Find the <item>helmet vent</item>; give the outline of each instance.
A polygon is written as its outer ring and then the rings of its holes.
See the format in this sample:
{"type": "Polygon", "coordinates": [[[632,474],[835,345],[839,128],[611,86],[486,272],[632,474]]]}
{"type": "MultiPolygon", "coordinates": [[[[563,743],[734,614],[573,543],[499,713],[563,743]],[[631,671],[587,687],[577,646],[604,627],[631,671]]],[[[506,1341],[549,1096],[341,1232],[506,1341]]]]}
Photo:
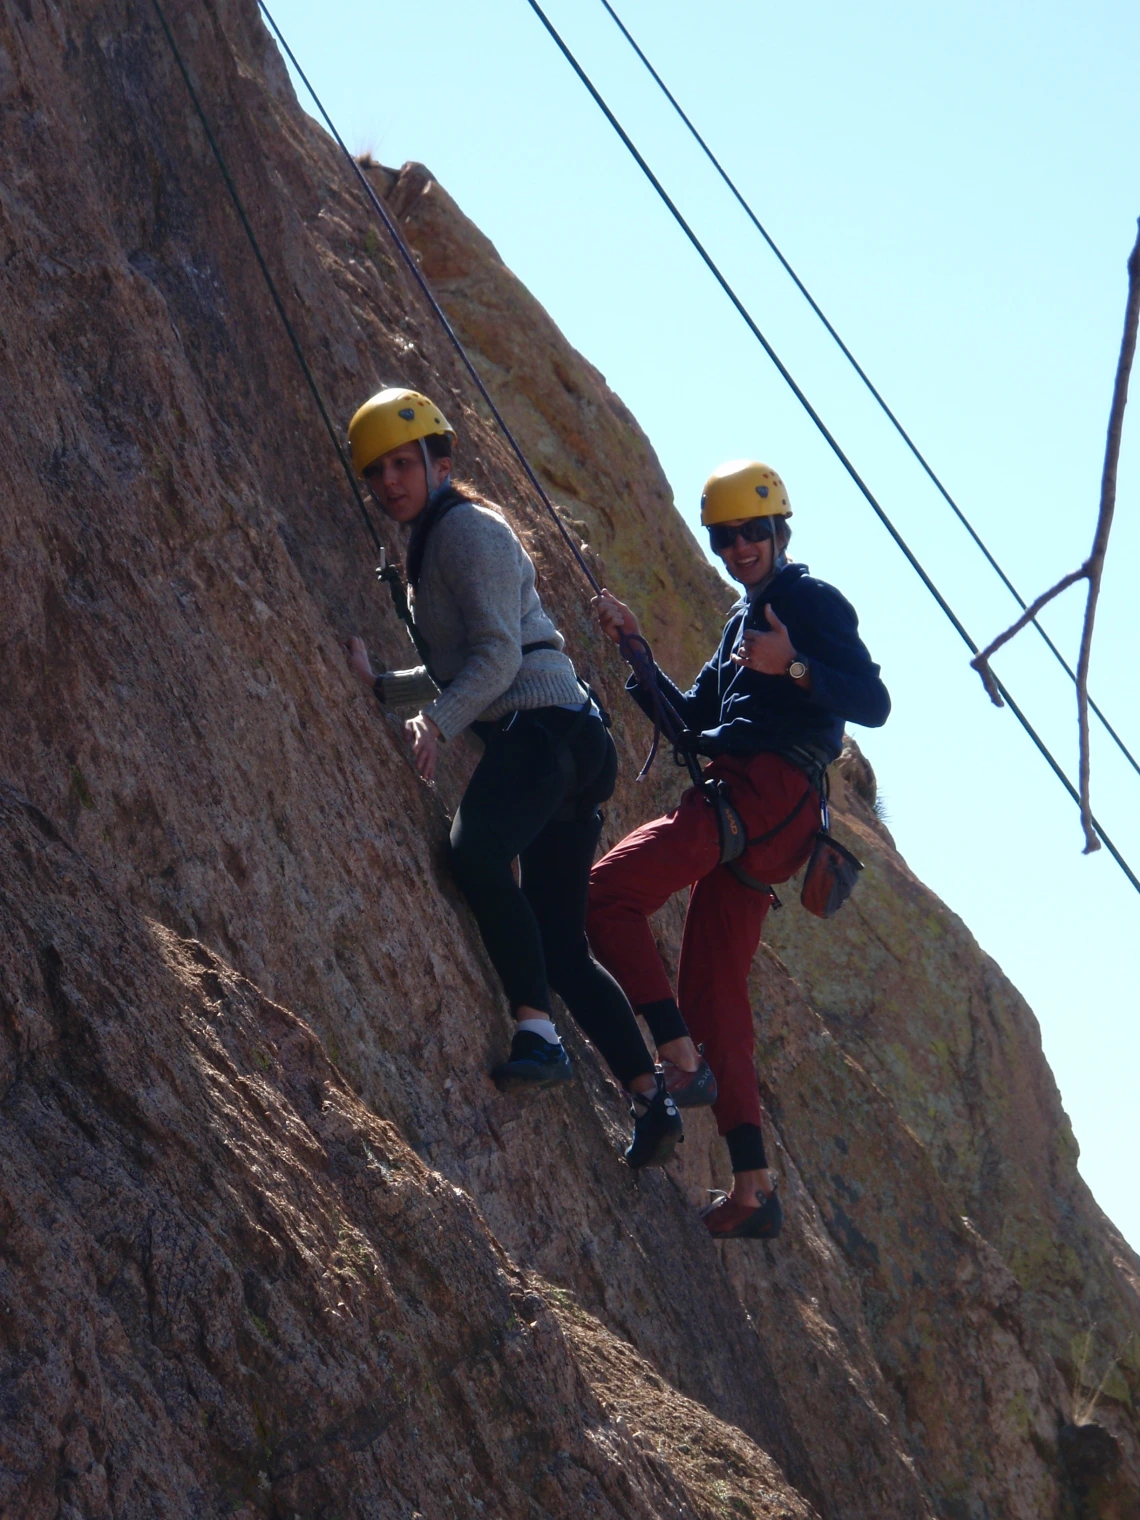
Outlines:
{"type": "Polygon", "coordinates": [[[758,495],[762,498],[767,498],[769,494],[769,488],[765,485],[760,485],[755,488],[758,495]]]}
{"type": "Polygon", "coordinates": [[[404,407],[399,410],[398,416],[407,421],[413,421],[415,417],[414,409],[410,407],[404,407]]]}

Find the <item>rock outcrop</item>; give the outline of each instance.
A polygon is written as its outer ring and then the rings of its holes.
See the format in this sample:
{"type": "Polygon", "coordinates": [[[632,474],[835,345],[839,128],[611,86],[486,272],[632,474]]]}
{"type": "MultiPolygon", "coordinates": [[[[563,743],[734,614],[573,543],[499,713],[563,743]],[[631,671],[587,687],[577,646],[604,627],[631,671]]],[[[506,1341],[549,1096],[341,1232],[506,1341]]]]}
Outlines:
{"type": "MultiPolygon", "coordinates": [[[[829,926],[784,909],[754,969],[760,1069],[791,1217],[776,1246],[712,1245],[692,1208],[725,1167],[707,1115],[692,1121],[680,1163],[637,1181],[617,1161],[624,1106],[589,1048],[574,1040],[580,1081],[535,1103],[502,1098],[483,1075],[507,1039],[507,1017],[474,928],[441,862],[445,827],[474,751],[454,745],[434,792],[416,781],[397,731],[348,683],[339,640],[356,628],[385,665],[407,664],[408,642],[370,579],[371,549],[152,7],[118,0],[6,0],[0,23],[0,382],[3,398],[0,723],[0,1513],[23,1516],[470,1516],[1123,1517],[1139,1513],[1140,1265],[1089,1197],[1031,1013],[957,920],[908,873],[874,811],[874,776],[854,749],[836,767],[837,814],[869,866],[853,904],[829,926]]],[[[677,796],[671,765],[632,785],[647,734],[621,695],[622,671],[592,633],[581,580],[325,137],[300,110],[251,0],[168,8],[171,24],[332,415],[396,377],[438,393],[462,431],[461,468],[519,523],[577,660],[607,696],[627,766],[606,827],[613,838],[677,796]]],[[[730,596],[682,526],[648,440],[425,170],[371,171],[557,502],[616,588],[642,606],[663,664],[691,675],[730,596]]],[[[660,917],[667,954],[678,944],[678,904],[660,917]]]]}

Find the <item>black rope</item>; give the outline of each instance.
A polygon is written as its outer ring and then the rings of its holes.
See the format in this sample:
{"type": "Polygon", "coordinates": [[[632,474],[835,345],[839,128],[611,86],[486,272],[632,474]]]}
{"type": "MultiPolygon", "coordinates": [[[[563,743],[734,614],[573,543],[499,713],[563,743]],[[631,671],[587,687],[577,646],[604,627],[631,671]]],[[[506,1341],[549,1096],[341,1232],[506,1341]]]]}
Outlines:
{"type": "Polygon", "coordinates": [[[599,595],[602,589],[580,549],[566,528],[510,428],[498,408],[419,267],[398,226],[343,140],[310,81],[302,69],[264,1],[259,0],[260,8],[277,40],[314,102],[330,133],[345,156],[376,212],[380,216],[402,259],[486,404],[537,494],[553,520],[594,592],[599,595]]]}
{"type": "MultiPolygon", "coordinates": [[[[159,1],[151,0],[239,218],[370,535],[382,559],[376,577],[388,586],[395,612],[405,624],[419,656],[430,672],[430,653],[411,616],[406,589],[397,567],[386,564],[386,553],[364,501],[353,470],[330,419],[322,397],[264,257],[225,158],[216,139],[159,1]]],[[[587,562],[568,532],[427,283],[396,225],[344,142],[284,38],[267,6],[259,0],[262,10],[280,44],[311,95],[329,129],[364,188],[433,311],[446,332],[538,494],[596,594],[603,591],[587,562]]],[[[665,731],[678,752],[675,742],[685,726],[660,691],[651,647],[643,637],[622,634],[618,647],[650,694],[654,709],[654,735],[650,754],[638,778],[642,780],[657,753],[658,731],[665,731]]],[[[690,752],[683,756],[695,785],[703,782],[698,765],[690,752]]]]}
{"type": "MultiPolygon", "coordinates": [[[[752,223],[922,468],[1021,609],[1027,610],[1027,603],[849,348],[760,220],[688,115],[663,80],[608,0],[600,0],[603,6],[752,223]]],[[[1132,767],[1140,776],[1140,765],[1098,704],[1089,696],[1089,705],[1132,767]]],[[[1076,685],[1077,674],[1041,624],[1033,618],[1033,625],[1056,659],[1076,685]]]]}
{"type": "MultiPolygon", "coordinates": [[[[705,264],[890,535],[968,648],[976,656],[980,649],[903,538],[822,419],[736,293],[545,13],[536,0],[528,0],[528,4],[622,141],[705,264]]],[[[1079,807],[1081,797],[1039,735],[1000,681],[996,683],[1011,711],[1079,807]]],[[[1139,894],[1140,881],[1095,818],[1091,820],[1100,838],[1139,894]]]]}
{"type": "Polygon", "coordinates": [[[344,451],[255,235],[231,174],[190,77],[188,70],[159,1],[151,0],[230,196],[290,342],[309,389],[314,399],[373,543],[382,555],[384,548],[358,487],[354,473],[344,451]]]}
{"type": "Polygon", "coordinates": [[[366,528],[382,561],[376,572],[378,579],[388,586],[395,613],[405,624],[418,654],[426,666],[429,662],[427,649],[416,628],[410,613],[406,592],[397,568],[386,563],[386,552],[364,500],[354,472],[330,418],[322,396],[264,257],[225,159],[191,79],[186,65],[158,0],[151,0],[230,196],[309,389],[315,402],[366,528]]]}
{"type": "MultiPolygon", "coordinates": [[[[336,142],[393,241],[403,261],[489,409],[536,492],[578,564],[596,596],[603,590],[582,552],[569,533],[510,428],[493,399],[412,254],[396,222],[348,148],[314,88],[288,44],[264,0],[259,0],[259,6],[278,42],[308,92],[331,135],[336,142]]],[[[618,642],[619,650],[649,694],[654,710],[654,734],[650,753],[637,779],[643,779],[657,752],[659,732],[664,731],[678,753],[676,742],[685,725],[661,694],[651,647],[643,637],[622,634],[618,642]]],[[[684,759],[695,785],[704,782],[693,754],[685,752],[684,759]]]]}

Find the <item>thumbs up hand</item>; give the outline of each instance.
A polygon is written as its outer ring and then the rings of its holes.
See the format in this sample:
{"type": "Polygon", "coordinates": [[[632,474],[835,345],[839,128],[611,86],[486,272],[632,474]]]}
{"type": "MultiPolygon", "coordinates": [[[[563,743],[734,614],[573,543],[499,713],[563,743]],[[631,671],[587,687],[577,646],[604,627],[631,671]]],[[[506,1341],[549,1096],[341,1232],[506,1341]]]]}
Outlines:
{"type": "Polygon", "coordinates": [[[795,650],[786,627],[775,614],[770,604],[766,604],[764,610],[768,629],[763,631],[749,630],[744,633],[741,642],[731,655],[732,660],[740,666],[768,675],[784,675],[789,664],[795,656],[795,650]]]}

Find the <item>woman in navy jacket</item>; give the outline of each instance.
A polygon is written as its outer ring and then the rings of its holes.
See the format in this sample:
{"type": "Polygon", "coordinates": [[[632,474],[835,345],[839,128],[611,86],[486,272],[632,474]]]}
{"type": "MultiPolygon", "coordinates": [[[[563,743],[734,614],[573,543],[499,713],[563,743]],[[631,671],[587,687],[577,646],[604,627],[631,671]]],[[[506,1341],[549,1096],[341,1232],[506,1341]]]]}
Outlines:
{"type": "MultiPolygon", "coordinates": [[[[714,810],[698,787],[686,791],[675,811],[634,831],[594,867],[587,930],[595,955],[612,972],[653,1033],[669,1089],[679,1107],[711,1103],[729,1150],[734,1177],[733,1192],[706,1212],[706,1225],[716,1238],[771,1238],[779,1232],[783,1214],[765,1158],[747,979],[773,894],[759,883],[784,882],[806,862],[820,823],[820,787],[824,771],[841,751],[845,721],[880,727],[890,713],[889,695],[861,639],[854,609],[837,590],[785,559],[790,509],[781,477],[762,463],[737,461],[717,469],[702,495],[702,521],[727,570],[745,589],[731,610],[719,647],[686,693],[659,671],[659,688],[686,724],[689,746],[712,761],[706,774],[725,782],[752,844],[732,868],[720,865],[720,837],[714,810]],[[674,997],[647,921],[674,892],[692,885],[674,997]]],[[[640,632],[634,614],[607,591],[594,601],[603,632],[615,640],[640,632]]],[[[632,677],[628,689],[652,716],[652,699],[632,677]]]]}

